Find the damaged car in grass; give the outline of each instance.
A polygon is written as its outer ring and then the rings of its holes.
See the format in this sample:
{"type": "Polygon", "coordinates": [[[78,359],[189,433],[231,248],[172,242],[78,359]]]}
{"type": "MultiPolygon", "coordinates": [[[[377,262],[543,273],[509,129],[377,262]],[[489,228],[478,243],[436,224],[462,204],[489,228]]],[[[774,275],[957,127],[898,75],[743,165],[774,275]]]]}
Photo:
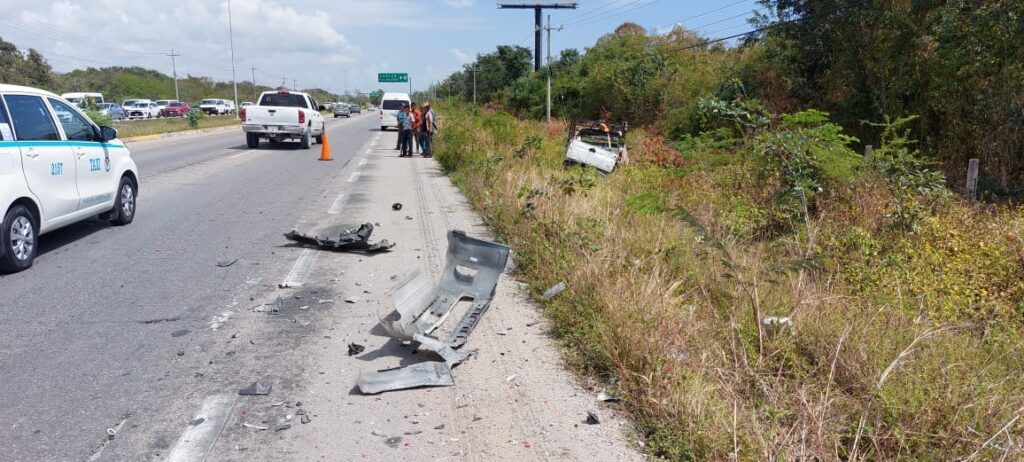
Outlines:
{"type": "Polygon", "coordinates": [[[584,165],[593,167],[604,173],[611,173],[617,166],[628,162],[628,150],[625,143],[625,135],[627,128],[611,128],[602,122],[581,127],[575,124],[571,125],[571,135],[568,140],[565,162],[566,166],[584,165]]]}

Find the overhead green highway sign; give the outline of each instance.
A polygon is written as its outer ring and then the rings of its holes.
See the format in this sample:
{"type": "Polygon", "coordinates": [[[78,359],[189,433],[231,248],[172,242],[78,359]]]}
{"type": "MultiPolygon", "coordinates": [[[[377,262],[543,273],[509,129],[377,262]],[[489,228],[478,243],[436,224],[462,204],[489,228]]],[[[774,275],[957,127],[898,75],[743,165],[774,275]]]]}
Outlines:
{"type": "Polygon", "coordinates": [[[378,73],[378,82],[383,83],[405,83],[409,81],[407,73],[378,73]]]}

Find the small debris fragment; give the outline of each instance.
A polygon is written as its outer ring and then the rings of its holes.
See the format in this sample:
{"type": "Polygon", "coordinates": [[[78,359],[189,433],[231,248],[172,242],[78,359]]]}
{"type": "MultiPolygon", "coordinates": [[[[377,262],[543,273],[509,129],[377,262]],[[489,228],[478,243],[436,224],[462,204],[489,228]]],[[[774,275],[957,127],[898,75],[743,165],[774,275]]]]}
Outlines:
{"type": "Polygon", "coordinates": [[[318,301],[317,304],[333,304],[335,300],[331,299],[322,299],[318,301]]]}
{"type": "Polygon", "coordinates": [[[543,299],[550,299],[556,296],[566,289],[566,285],[565,282],[560,282],[553,286],[543,293],[543,299]]]}
{"type": "Polygon", "coordinates": [[[615,402],[619,401],[619,398],[611,395],[603,391],[598,394],[597,399],[598,401],[603,402],[615,402]]]}
{"type": "Polygon", "coordinates": [[[117,430],[114,428],[108,428],[106,431],[109,438],[112,439],[116,436],[117,430]]]}
{"type": "Polygon", "coordinates": [[[531,327],[540,323],[536,320],[528,322],[525,326],[527,327],[531,327]]]}
{"type": "Polygon", "coordinates": [[[435,430],[444,430],[445,428],[445,424],[441,424],[433,428],[435,430]]]}
{"type": "Polygon", "coordinates": [[[349,297],[345,299],[346,304],[347,303],[354,304],[358,302],[360,298],[352,296],[354,297],[349,297]]]}
{"type": "Polygon", "coordinates": [[[247,387],[243,389],[239,390],[239,395],[247,396],[254,395],[267,395],[271,393],[272,387],[271,385],[266,385],[260,384],[258,380],[247,387]]]}
{"type": "Polygon", "coordinates": [[[205,422],[205,418],[200,417],[200,418],[190,420],[189,423],[190,426],[197,426],[205,422]]]}
{"type": "Polygon", "coordinates": [[[371,435],[381,437],[387,437],[387,435],[377,431],[378,430],[371,430],[371,435]]]}
{"type": "Polygon", "coordinates": [[[403,207],[403,205],[401,203],[397,202],[392,205],[392,209],[395,211],[398,211],[402,209],[403,207]]]}
{"type": "Polygon", "coordinates": [[[506,378],[506,382],[510,382],[514,381],[517,377],[517,375],[515,374],[513,374],[506,378]]]}
{"type": "Polygon", "coordinates": [[[423,432],[420,430],[416,430],[412,431],[407,431],[403,433],[407,436],[411,436],[420,434],[423,432]]]}
{"type": "Polygon", "coordinates": [[[591,425],[595,425],[600,424],[600,420],[598,415],[593,411],[587,411],[587,417],[585,421],[587,424],[591,425]]]}
{"type": "Polygon", "coordinates": [[[408,215],[404,218],[407,220],[413,220],[413,217],[412,216],[408,216],[408,215]]]}
{"type": "Polygon", "coordinates": [[[243,427],[259,430],[268,430],[268,427],[246,423],[243,422],[243,427]]]}
{"type": "Polygon", "coordinates": [[[279,432],[285,430],[290,429],[292,425],[290,423],[286,423],[286,424],[281,425],[276,428],[275,427],[275,432],[279,432]]]}
{"type": "Polygon", "coordinates": [[[311,307],[309,305],[306,305],[299,307],[299,310],[307,310],[311,307]]]}
{"type": "Polygon", "coordinates": [[[365,346],[355,343],[349,343],[348,346],[348,356],[353,356],[357,355],[361,353],[365,350],[365,346]]]}
{"type": "Polygon", "coordinates": [[[385,444],[390,447],[393,448],[398,448],[399,444],[402,440],[402,436],[393,436],[395,437],[390,437],[385,440],[385,444]]]}
{"type": "Polygon", "coordinates": [[[302,424],[307,424],[311,422],[311,418],[307,415],[304,414],[300,416],[300,420],[302,424]]]}
{"type": "Polygon", "coordinates": [[[170,336],[177,338],[177,337],[181,337],[190,333],[192,332],[188,329],[180,329],[173,331],[170,336]]]}
{"type": "Polygon", "coordinates": [[[217,266],[220,267],[224,268],[229,267],[233,265],[238,262],[238,259],[234,259],[230,260],[224,259],[226,260],[220,260],[217,262],[217,266]]]}
{"type": "Polygon", "coordinates": [[[280,406],[285,404],[285,401],[278,401],[280,402],[272,403],[271,406],[274,407],[280,406]]]}
{"type": "Polygon", "coordinates": [[[177,356],[181,357],[184,356],[185,352],[185,350],[183,349],[179,349],[177,352],[177,356]]]}

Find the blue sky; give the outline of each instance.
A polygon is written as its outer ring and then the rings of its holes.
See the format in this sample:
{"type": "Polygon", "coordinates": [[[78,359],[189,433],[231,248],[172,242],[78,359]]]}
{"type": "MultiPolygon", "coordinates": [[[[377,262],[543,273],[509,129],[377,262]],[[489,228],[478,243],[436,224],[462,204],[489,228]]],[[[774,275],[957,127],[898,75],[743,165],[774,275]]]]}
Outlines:
{"type": "MultiPolygon", "coordinates": [[[[235,67],[238,80],[251,80],[250,66],[256,67],[256,81],[262,84],[278,84],[295,79],[300,87],[320,86],[337,92],[375,89],[400,90],[402,85],[376,84],[376,72],[409,72],[418,90],[458,69],[475,54],[491,52],[498,44],[516,44],[533,48],[533,10],[499,10],[493,0],[231,0],[235,46],[235,67]]],[[[43,0],[0,0],[0,37],[23,48],[33,47],[42,51],[59,72],[89,66],[136,65],[171,73],[170,59],[163,54],[175,49],[179,75],[201,75],[223,80],[231,80],[227,0],[43,0]]],[[[746,21],[757,6],[756,0],[580,0],[578,10],[549,10],[555,27],[564,24],[564,30],[553,34],[553,54],[564,48],[584,48],[625,21],[635,22],[650,30],[664,30],[679,22],[710,37],[721,37],[750,30],[746,21]]]]}

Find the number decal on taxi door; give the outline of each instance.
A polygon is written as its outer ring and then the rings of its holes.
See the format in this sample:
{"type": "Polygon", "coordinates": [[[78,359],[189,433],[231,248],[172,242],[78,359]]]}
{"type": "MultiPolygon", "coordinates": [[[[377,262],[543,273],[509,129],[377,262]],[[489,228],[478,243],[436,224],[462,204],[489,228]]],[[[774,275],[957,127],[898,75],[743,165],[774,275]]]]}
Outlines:
{"type": "Polygon", "coordinates": [[[98,159],[90,159],[90,172],[97,172],[101,170],[101,159],[97,158],[98,159]]]}
{"type": "Polygon", "coordinates": [[[58,176],[63,174],[63,164],[62,162],[58,162],[56,163],[52,163],[51,166],[51,176],[58,176]]]}

